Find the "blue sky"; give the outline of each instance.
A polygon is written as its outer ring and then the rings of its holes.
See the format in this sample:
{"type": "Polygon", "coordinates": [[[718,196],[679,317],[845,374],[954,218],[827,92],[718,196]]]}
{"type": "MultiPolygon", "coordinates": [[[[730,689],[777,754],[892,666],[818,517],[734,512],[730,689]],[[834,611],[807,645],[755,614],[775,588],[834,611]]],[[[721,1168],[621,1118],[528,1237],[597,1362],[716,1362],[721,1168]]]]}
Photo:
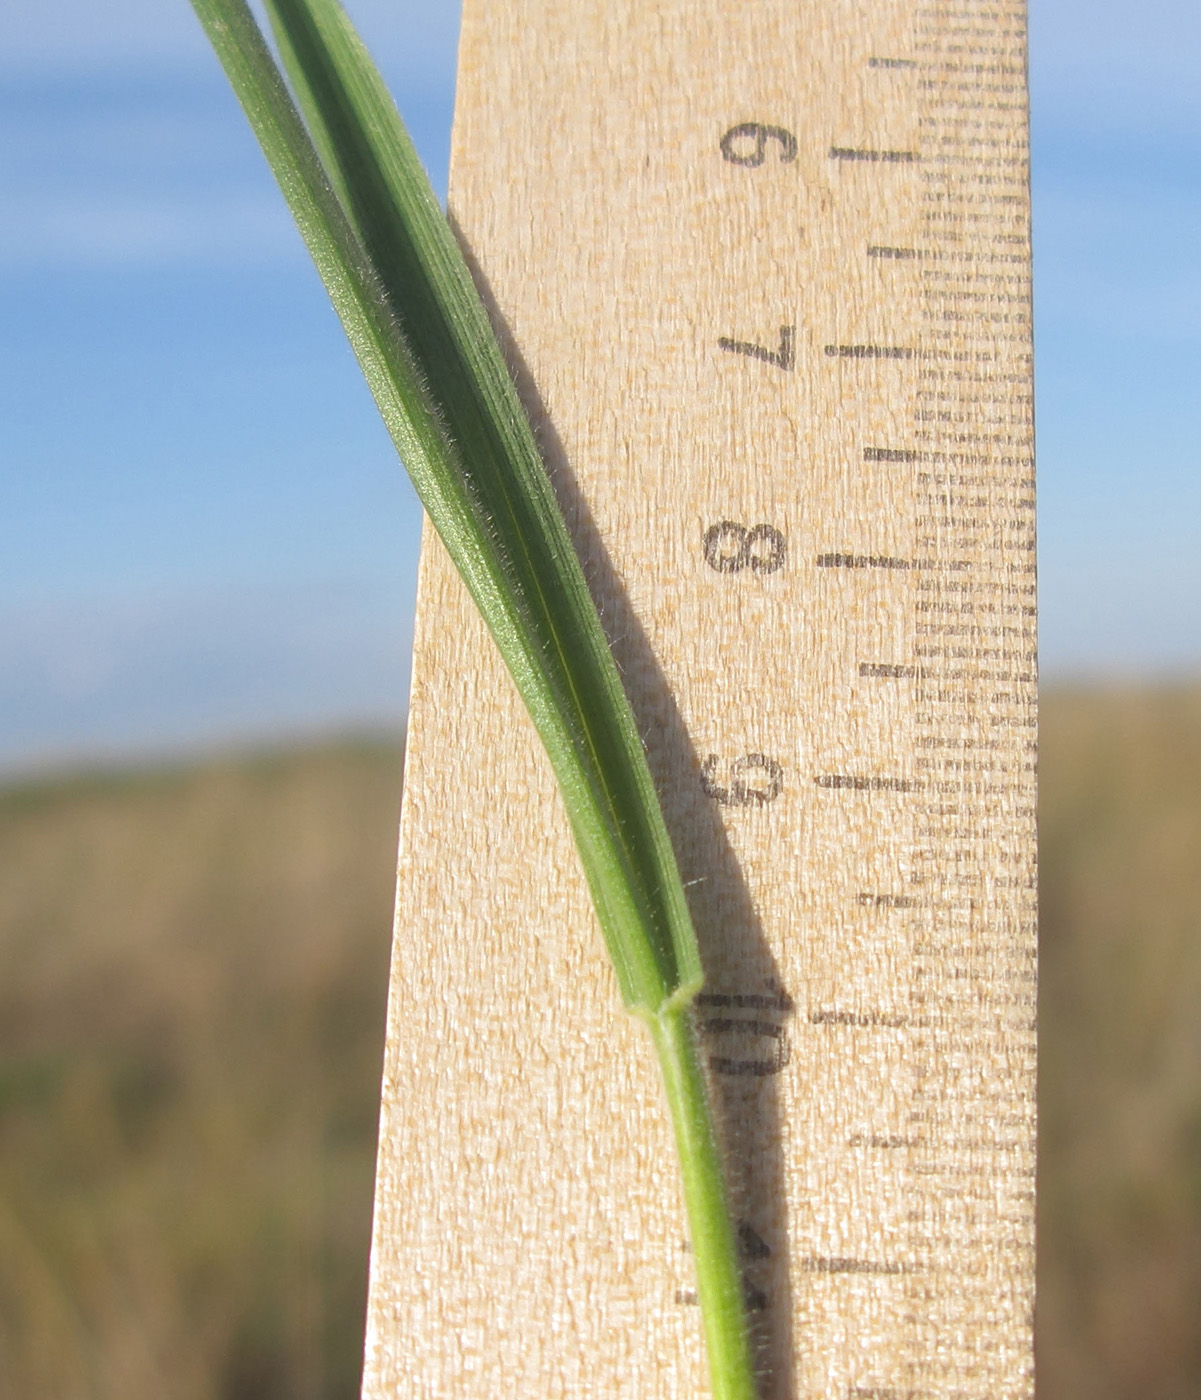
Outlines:
{"type": "MultiPolygon", "coordinates": [[[[43,0],[0,8],[0,684],[0,770],[349,726],[399,723],[404,711],[419,511],[260,156],[183,0],[43,0]]],[[[1192,0],[1031,0],[1043,667],[1047,678],[1201,673],[1201,11],[1192,0]]],[[[454,76],[455,5],[366,0],[350,6],[385,69],[437,185],[444,188],[454,76]]]]}

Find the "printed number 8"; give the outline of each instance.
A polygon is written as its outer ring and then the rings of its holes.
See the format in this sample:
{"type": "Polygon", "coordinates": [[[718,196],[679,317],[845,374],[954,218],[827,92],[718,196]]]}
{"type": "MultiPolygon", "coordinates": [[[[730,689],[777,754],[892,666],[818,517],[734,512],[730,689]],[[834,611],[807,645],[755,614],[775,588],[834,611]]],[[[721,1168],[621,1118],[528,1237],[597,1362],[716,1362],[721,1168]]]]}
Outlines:
{"type": "Polygon", "coordinates": [[[703,552],[708,565],[719,573],[736,573],[748,568],[757,573],[773,573],[782,568],[786,560],[786,543],[783,533],[772,525],[761,523],[748,528],[737,522],[725,520],[709,527],[704,536],[703,552]]]}

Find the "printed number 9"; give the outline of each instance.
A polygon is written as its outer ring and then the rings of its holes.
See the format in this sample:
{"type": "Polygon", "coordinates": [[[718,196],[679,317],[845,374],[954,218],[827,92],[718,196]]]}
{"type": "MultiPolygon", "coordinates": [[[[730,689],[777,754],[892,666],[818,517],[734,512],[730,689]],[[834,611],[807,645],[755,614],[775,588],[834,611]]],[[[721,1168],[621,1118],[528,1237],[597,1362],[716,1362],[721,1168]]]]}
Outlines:
{"type": "Polygon", "coordinates": [[[732,127],[721,137],[720,148],[723,158],[730,163],[747,167],[759,167],[765,163],[768,139],[778,141],[781,147],[780,163],[789,163],[796,159],[798,148],[797,138],[783,127],[747,122],[732,127]]]}

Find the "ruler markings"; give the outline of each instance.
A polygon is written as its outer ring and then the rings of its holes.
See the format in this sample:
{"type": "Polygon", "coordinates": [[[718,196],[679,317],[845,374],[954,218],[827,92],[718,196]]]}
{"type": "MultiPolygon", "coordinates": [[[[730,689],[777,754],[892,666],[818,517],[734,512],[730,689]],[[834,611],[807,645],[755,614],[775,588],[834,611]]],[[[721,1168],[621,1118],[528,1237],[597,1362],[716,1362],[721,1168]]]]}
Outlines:
{"type": "Polygon", "coordinates": [[[882,775],[822,774],[814,776],[813,782],[820,788],[831,789],[847,789],[858,791],[880,792],[884,791],[907,792],[916,790],[920,785],[913,780],[905,777],[882,775]]]}
{"type": "Polygon", "coordinates": [[[836,147],[830,147],[829,155],[831,159],[841,161],[860,161],[872,163],[878,162],[904,164],[918,162],[921,158],[917,151],[836,147]]]}
{"type": "MultiPolygon", "coordinates": [[[[560,0],[467,0],[451,199],[545,401],[534,406],[664,789],[711,977],[696,1017],[724,1116],[739,1219],[770,1251],[748,1256],[746,1285],[766,1400],[852,1397],[1026,1400],[1029,1395],[1033,1148],[1033,553],[1023,5],[889,0],[849,31],[830,0],[800,36],[794,6],[716,7],[699,25],[694,3],[567,8],[560,0]]],[[[424,551],[373,1266],[366,1394],[699,1396],[704,1368],[666,1141],[638,1035],[613,1025],[612,993],[545,776],[436,545],[424,551]],[[433,925],[469,951],[466,978],[416,934],[433,925]],[[446,773],[443,753],[487,748],[476,769],[446,773]],[[570,1003],[543,967],[572,971],[570,1003]],[[414,1004],[405,979],[442,990],[414,1004]]]]}
{"type": "Polygon", "coordinates": [[[909,1149],[926,1146],[925,1139],[896,1135],[883,1135],[875,1134],[868,1136],[861,1134],[855,1134],[847,1139],[847,1146],[852,1148],[863,1147],[882,1150],[894,1150],[909,1149]]]}
{"type": "Polygon", "coordinates": [[[800,1268],[807,1273],[832,1275],[847,1274],[886,1276],[895,1276],[915,1271],[915,1265],[836,1256],[804,1256],[799,1261],[800,1268]]]}
{"type": "Polygon", "coordinates": [[[881,359],[910,360],[918,353],[911,347],[868,344],[829,344],[824,347],[824,353],[829,358],[856,359],[881,359]]]}
{"type": "Polygon", "coordinates": [[[916,678],[919,674],[916,666],[906,663],[870,662],[859,662],[858,673],[861,677],[880,679],[891,679],[895,680],[916,678]]]}
{"type": "Polygon", "coordinates": [[[847,552],[829,552],[817,556],[816,563],[819,568],[878,569],[907,570],[918,566],[913,560],[877,554],[858,554],[847,552]]]}
{"type": "Polygon", "coordinates": [[[879,461],[892,462],[910,462],[918,460],[919,454],[914,450],[908,449],[877,447],[863,447],[863,458],[865,462],[879,461]]]}

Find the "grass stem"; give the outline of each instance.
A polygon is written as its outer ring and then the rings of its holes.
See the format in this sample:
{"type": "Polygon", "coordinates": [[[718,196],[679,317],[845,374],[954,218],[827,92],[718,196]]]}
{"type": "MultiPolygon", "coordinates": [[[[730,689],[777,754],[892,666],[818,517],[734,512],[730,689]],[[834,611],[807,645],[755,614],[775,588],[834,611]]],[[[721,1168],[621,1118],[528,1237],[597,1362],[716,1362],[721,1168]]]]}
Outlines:
{"type": "Polygon", "coordinates": [[[337,0],[266,0],[290,89],[244,0],[192,0],[310,250],[406,469],[493,636],[537,729],[554,770],[624,1003],[652,1028],[673,1117],[696,1256],[715,1400],[752,1400],[754,1389],[733,1234],[727,1216],[718,1149],[686,1011],[702,982],[700,958],[679,870],[634,718],[581,567],[483,304],[383,81],[337,0]]]}
{"type": "Polygon", "coordinates": [[[690,1015],[686,1010],[670,1009],[647,1020],[658,1057],[676,1139],[709,1362],[713,1395],[721,1400],[755,1400],[754,1376],[744,1316],[745,1306],[735,1238],[725,1190],[720,1155],[690,1015]]]}

